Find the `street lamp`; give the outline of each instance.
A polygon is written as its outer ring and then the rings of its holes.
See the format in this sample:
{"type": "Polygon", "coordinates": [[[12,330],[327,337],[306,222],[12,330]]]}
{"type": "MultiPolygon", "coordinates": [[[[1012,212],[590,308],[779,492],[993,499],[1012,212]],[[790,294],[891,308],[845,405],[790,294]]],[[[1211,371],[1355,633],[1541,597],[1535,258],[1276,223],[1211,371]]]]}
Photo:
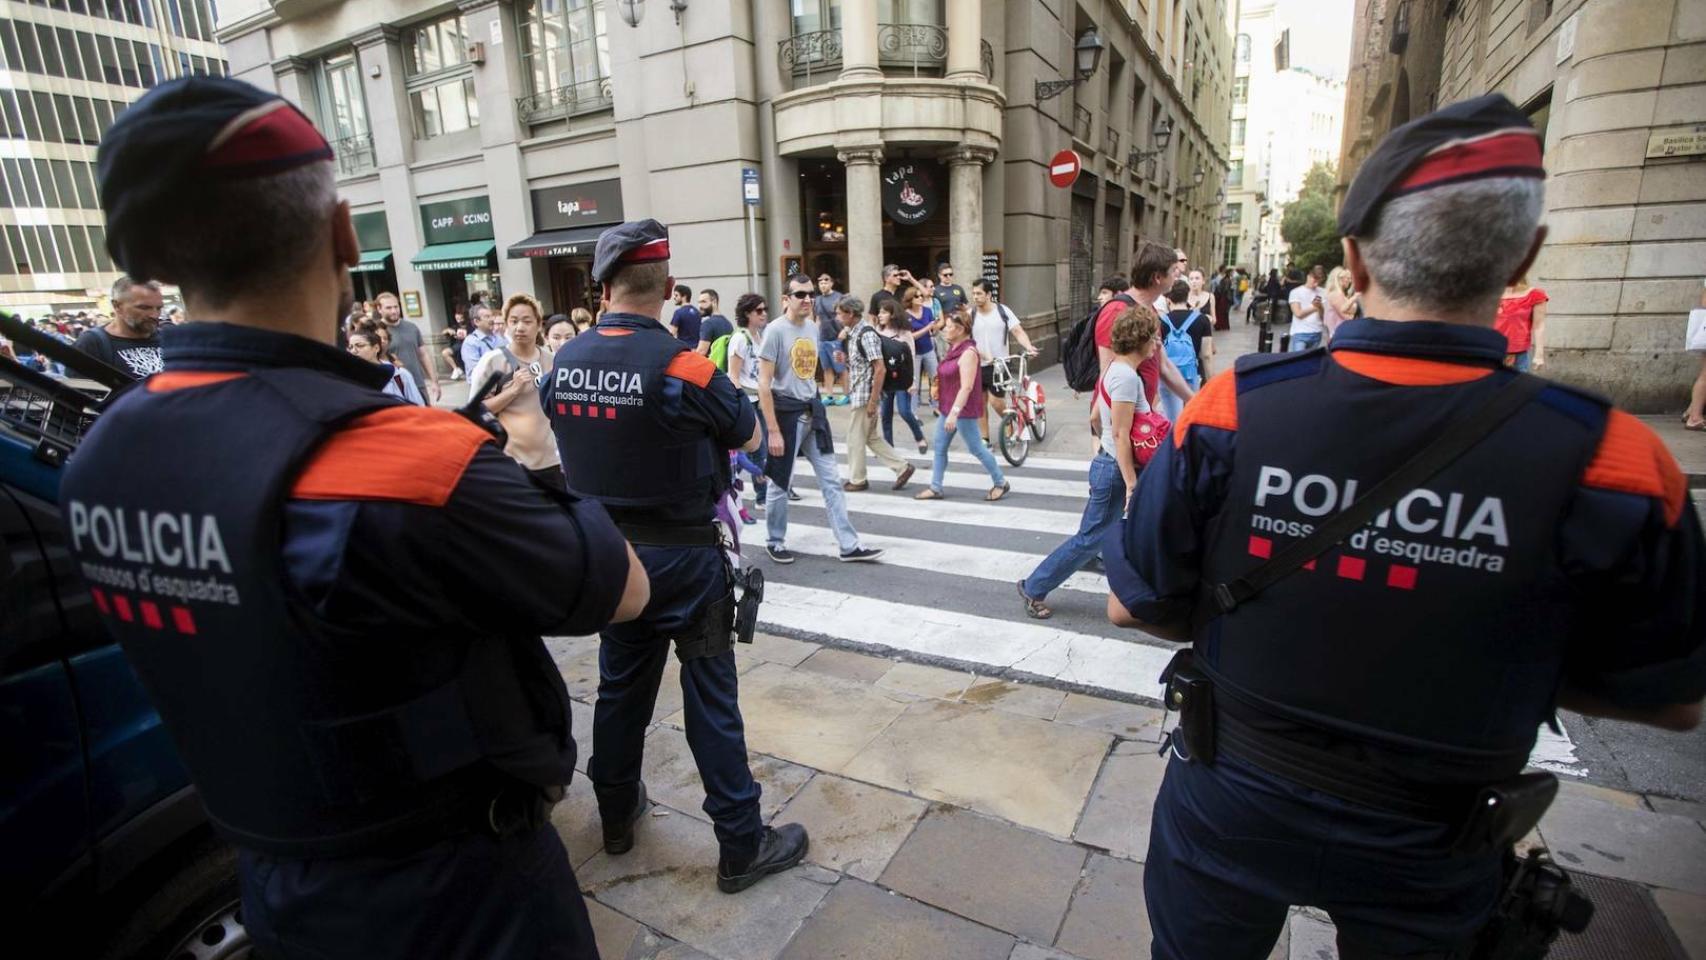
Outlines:
{"type": "MultiPolygon", "coordinates": [[[[618,0],[617,6],[620,18],[631,27],[637,27],[643,18],[645,0],[618,0]]],[[[675,17],[676,22],[679,26],[683,14],[687,8],[687,0],[670,0],[669,6],[675,17]]]]}
{"type": "Polygon", "coordinates": [[[1203,167],[1199,166],[1195,171],[1193,177],[1193,187],[1200,187],[1204,181],[1206,173],[1203,167]]]}
{"type": "Polygon", "coordinates": [[[1166,151],[1172,135],[1172,125],[1170,119],[1163,118],[1152,132],[1155,149],[1148,151],[1133,149],[1128,156],[1127,167],[1133,167],[1147,159],[1158,156],[1166,151]]]}
{"type": "Polygon", "coordinates": [[[1052,98],[1089,79],[1097,69],[1106,44],[1092,26],[1085,30],[1074,46],[1075,67],[1076,73],[1074,80],[1035,81],[1034,98],[1039,101],[1052,98]]]}

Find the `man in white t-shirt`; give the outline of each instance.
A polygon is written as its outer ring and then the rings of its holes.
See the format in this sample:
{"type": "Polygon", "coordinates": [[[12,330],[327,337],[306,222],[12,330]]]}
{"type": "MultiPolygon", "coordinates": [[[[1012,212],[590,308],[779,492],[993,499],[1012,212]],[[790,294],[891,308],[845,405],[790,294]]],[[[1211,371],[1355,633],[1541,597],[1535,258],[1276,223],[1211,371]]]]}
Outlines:
{"type": "Polygon", "coordinates": [[[1320,287],[1324,274],[1318,265],[1310,270],[1303,285],[1293,289],[1288,299],[1293,319],[1290,330],[1290,352],[1299,352],[1320,346],[1324,330],[1323,314],[1325,291],[1320,287]]]}
{"type": "Polygon", "coordinates": [[[1017,315],[994,299],[991,282],[981,277],[974,281],[971,298],[973,310],[972,336],[980,358],[982,383],[987,395],[980,431],[986,444],[990,444],[989,415],[992,406],[995,410],[997,424],[1006,411],[1003,393],[997,392],[994,380],[994,365],[1008,356],[1008,332],[1016,336],[1028,357],[1036,357],[1039,352],[1032,344],[1017,315]]]}

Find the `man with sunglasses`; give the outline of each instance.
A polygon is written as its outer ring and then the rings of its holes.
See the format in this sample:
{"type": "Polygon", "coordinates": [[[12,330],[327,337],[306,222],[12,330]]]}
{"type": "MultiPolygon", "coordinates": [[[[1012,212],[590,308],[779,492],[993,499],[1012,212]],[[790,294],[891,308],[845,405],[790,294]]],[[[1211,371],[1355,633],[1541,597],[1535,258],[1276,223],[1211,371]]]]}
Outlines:
{"type": "Polygon", "coordinates": [[[952,263],[942,263],[938,267],[936,284],[934,290],[935,297],[940,303],[941,311],[936,315],[940,317],[955,311],[968,299],[965,289],[955,282],[956,271],[952,263]]]}

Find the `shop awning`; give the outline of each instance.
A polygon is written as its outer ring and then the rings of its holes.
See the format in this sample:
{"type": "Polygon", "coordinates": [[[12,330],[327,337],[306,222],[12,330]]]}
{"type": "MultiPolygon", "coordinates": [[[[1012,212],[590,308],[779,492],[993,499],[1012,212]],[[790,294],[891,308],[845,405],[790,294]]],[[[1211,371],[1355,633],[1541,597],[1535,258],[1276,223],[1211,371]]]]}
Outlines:
{"type": "Polygon", "coordinates": [[[507,248],[507,258],[589,257],[593,255],[598,237],[606,230],[608,226],[593,226],[541,232],[507,248]]]}
{"type": "Polygon", "coordinates": [[[358,264],[349,268],[352,273],[377,272],[384,270],[392,255],[392,251],[388,249],[375,249],[361,252],[358,264]]]}
{"type": "Polygon", "coordinates": [[[488,239],[429,245],[411,258],[411,264],[423,271],[466,269],[476,269],[487,267],[496,246],[495,241],[488,239]]]}

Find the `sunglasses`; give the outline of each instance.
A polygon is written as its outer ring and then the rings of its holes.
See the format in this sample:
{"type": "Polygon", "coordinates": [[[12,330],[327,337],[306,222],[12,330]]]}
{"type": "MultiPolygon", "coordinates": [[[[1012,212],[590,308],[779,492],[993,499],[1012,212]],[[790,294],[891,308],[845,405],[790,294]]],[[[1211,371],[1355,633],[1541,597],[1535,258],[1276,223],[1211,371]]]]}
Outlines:
{"type": "Polygon", "coordinates": [[[812,292],[808,290],[798,290],[796,291],[791,291],[789,295],[793,298],[801,300],[809,300],[814,296],[812,292]]]}
{"type": "Polygon", "coordinates": [[[953,271],[944,271],[939,275],[943,278],[951,278],[955,275],[953,271]]]}

